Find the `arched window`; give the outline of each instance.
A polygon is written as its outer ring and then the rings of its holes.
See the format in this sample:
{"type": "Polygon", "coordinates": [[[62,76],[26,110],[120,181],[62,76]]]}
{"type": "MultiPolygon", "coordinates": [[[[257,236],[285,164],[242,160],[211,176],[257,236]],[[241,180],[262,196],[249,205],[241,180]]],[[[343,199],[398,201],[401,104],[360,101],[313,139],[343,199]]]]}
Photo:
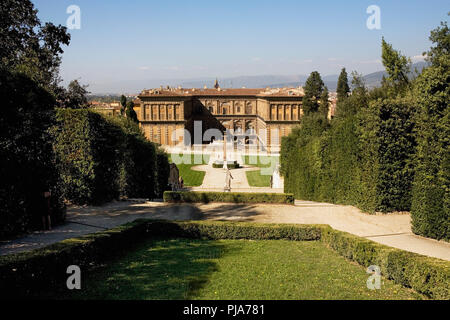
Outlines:
{"type": "Polygon", "coordinates": [[[210,106],[208,109],[211,114],[213,113],[213,107],[210,106]]]}
{"type": "Polygon", "coordinates": [[[227,114],[227,107],[222,107],[222,114],[225,115],[227,114]]]}
{"type": "Polygon", "coordinates": [[[251,103],[247,103],[245,110],[245,113],[248,114],[252,114],[252,107],[251,103]]]}

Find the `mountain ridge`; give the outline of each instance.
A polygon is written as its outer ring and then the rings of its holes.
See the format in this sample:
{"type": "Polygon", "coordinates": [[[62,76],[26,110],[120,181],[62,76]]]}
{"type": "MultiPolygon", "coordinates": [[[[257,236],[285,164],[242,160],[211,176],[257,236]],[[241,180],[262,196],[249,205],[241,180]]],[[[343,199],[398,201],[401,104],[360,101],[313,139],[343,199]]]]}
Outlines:
{"type": "MultiPolygon", "coordinates": [[[[242,76],[222,78],[218,78],[221,88],[264,88],[269,87],[273,88],[286,87],[296,87],[304,85],[309,75],[274,75],[266,74],[268,75],[242,76]]],[[[136,94],[144,89],[148,89],[163,86],[191,88],[202,88],[206,85],[208,88],[212,88],[216,78],[212,77],[203,77],[205,78],[184,79],[148,80],[137,80],[123,81],[109,84],[112,87],[117,87],[121,89],[117,90],[107,91],[96,90],[93,94],[120,94],[124,92],[132,92],[136,94]]],[[[366,86],[369,88],[380,86],[383,76],[387,76],[386,71],[378,71],[363,76],[366,86]]],[[[331,92],[336,91],[338,78],[337,74],[321,76],[325,84],[331,92]]],[[[410,78],[415,76],[414,70],[417,69],[419,73],[429,64],[424,61],[412,64],[410,78]]],[[[349,82],[351,83],[352,78],[349,74],[349,82]]]]}

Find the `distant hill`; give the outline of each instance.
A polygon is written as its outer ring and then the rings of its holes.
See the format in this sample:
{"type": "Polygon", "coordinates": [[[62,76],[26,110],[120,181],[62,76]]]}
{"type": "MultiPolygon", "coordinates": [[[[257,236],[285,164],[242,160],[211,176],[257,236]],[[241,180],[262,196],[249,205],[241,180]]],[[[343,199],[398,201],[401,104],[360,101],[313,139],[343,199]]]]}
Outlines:
{"type": "MultiPolygon", "coordinates": [[[[387,73],[384,71],[379,71],[364,76],[364,79],[365,83],[368,88],[373,88],[381,85],[381,83],[383,76],[387,77],[387,73]]],[[[425,67],[429,66],[429,62],[422,61],[412,64],[411,71],[413,71],[409,74],[409,78],[413,78],[420,74],[425,67]],[[419,73],[416,73],[416,69],[417,71],[419,73]]]]}
{"type": "MultiPolygon", "coordinates": [[[[90,90],[97,93],[104,93],[119,94],[123,92],[133,92],[137,93],[145,89],[153,88],[161,86],[168,86],[176,87],[181,86],[185,88],[202,88],[206,85],[210,89],[213,85],[216,78],[210,77],[204,77],[206,78],[190,79],[147,80],[141,80],[123,81],[111,83],[97,84],[93,84],[89,86],[90,90]]],[[[283,87],[296,87],[304,85],[309,75],[261,75],[257,76],[244,76],[225,78],[218,78],[221,88],[263,88],[270,87],[274,88],[283,87]]],[[[384,74],[386,76],[385,70],[364,75],[364,79],[367,87],[372,88],[380,85],[384,74]]],[[[328,87],[329,91],[336,91],[338,78],[338,75],[327,75],[322,77],[326,86],[328,87]]],[[[422,61],[412,65],[412,71],[416,69],[420,72],[427,66],[427,62],[422,61]]],[[[409,77],[414,77],[414,71],[409,77]]],[[[351,83],[351,78],[349,75],[349,80],[351,83]]]]}
{"type": "MultiPolygon", "coordinates": [[[[372,88],[380,86],[382,81],[383,76],[387,77],[387,73],[384,71],[380,71],[372,73],[363,76],[365,83],[368,88],[372,88]]],[[[308,76],[298,76],[299,80],[291,82],[271,83],[267,84],[261,87],[270,87],[274,88],[285,87],[296,87],[304,85],[308,76]]],[[[336,91],[337,87],[337,83],[339,75],[330,75],[324,76],[322,78],[329,91],[336,91]]],[[[429,65],[430,63],[423,61],[412,64],[411,71],[413,72],[409,75],[410,79],[415,77],[422,72],[423,69],[429,65]],[[416,68],[417,70],[418,73],[416,73],[416,68]]],[[[349,82],[352,82],[352,78],[349,74],[349,82]]]]}

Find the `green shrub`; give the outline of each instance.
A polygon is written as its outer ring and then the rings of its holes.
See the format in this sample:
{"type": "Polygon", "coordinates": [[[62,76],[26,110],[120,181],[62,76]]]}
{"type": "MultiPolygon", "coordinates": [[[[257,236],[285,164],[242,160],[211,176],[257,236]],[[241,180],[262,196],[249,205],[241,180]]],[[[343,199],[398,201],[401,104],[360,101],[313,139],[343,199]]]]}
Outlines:
{"type": "Polygon", "coordinates": [[[450,299],[450,262],[420,255],[389,247],[343,232],[335,230],[325,225],[258,224],[254,223],[205,221],[183,222],[143,220],[136,221],[113,229],[81,237],[67,240],[39,249],[28,252],[4,256],[0,256],[0,286],[1,294],[9,298],[38,297],[42,298],[46,291],[66,290],[66,268],[70,265],[78,265],[85,272],[126,251],[146,238],[184,238],[270,240],[320,241],[343,256],[364,266],[376,265],[380,267],[383,275],[402,285],[413,289],[434,299],[450,299]]]}
{"type": "MultiPolygon", "coordinates": [[[[228,170],[229,169],[237,169],[241,166],[238,165],[240,164],[236,162],[238,161],[234,161],[233,163],[227,163],[228,170]]],[[[223,168],[223,163],[215,163],[215,161],[212,165],[213,168],[223,168]]]]}
{"type": "Polygon", "coordinates": [[[122,249],[129,248],[144,237],[146,230],[146,225],[141,220],[113,229],[77,238],[65,240],[40,249],[22,253],[4,256],[0,256],[0,297],[7,298],[29,297],[44,298],[42,294],[49,288],[54,291],[67,290],[66,283],[67,277],[66,268],[71,265],[76,265],[85,271],[119,254],[122,249]]]}
{"type": "Polygon", "coordinates": [[[301,127],[295,130],[287,137],[282,139],[281,156],[281,167],[285,180],[285,191],[293,193],[299,199],[354,205],[366,211],[376,212],[409,211],[411,203],[411,190],[414,172],[414,162],[415,142],[413,113],[415,104],[411,99],[403,98],[379,100],[368,102],[363,92],[351,96],[338,105],[341,111],[328,127],[319,116],[313,115],[304,117],[301,127]]]}
{"type": "Polygon", "coordinates": [[[123,134],[119,127],[107,121],[104,117],[97,113],[86,109],[58,109],[57,114],[58,125],[54,128],[55,143],[54,148],[57,155],[57,161],[65,197],[72,202],[78,204],[100,204],[119,197],[119,189],[118,185],[120,144],[123,134]]]}
{"type": "Polygon", "coordinates": [[[413,187],[413,196],[411,214],[413,232],[428,237],[450,241],[450,145],[449,141],[450,133],[450,110],[449,106],[450,94],[449,86],[450,76],[450,58],[447,57],[447,66],[433,66],[425,70],[418,79],[414,91],[418,100],[417,131],[417,137],[418,143],[415,175],[413,187]]]}
{"type": "Polygon", "coordinates": [[[327,227],[322,230],[321,241],[341,255],[366,267],[373,265],[379,266],[384,276],[403,286],[412,288],[418,292],[426,295],[435,299],[450,299],[450,262],[428,257],[379,244],[375,242],[327,227]]]}
{"type": "Polygon", "coordinates": [[[2,98],[2,105],[0,109],[0,239],[10,237],[42,227],[41,210],[47,210],[43,206],[43,192],[52,190],[52,223],[62,222],[65,218],[65,209],[61,195],[59,175],[54,163],[55,156],[52,147],[52,139],[47,130],[54,125],[55,117],[55,99],[44,89],[25,75],[10,72],[2,68],[0,72],[0,94],[2,98]]]}
{"type": "Polygon", "coordinates": [[[170,187],[168,183],[170,171],[169,160],[169,156],[162,149],[158,148],[157,151],[156,158],[157,156],[157,169],[156,173],[157,179],[157,190],[156,194],[157,198],[162,198],[165,191],[170,190],[170,187]]]}
{"type": "Polygon", "coordinates": [[[177,227],[178,231],[173,236],[181,235],[188,238],[224,239],[236,239],[259,240],[284,240],[307,241],[319,240],[321,236],[321,226],[317,225],[299,225],[277,224],[264,224],[231,222],[209,221],[203,221],[199,222],[178,222],[177,227]]]}
{"type": "Polygon", "coordinates": [[[194,203],[198,202],[207,203],[212,202],[235,203],[264,203],[287,204],[293,205],[295,200],[292,194],[266,193],[244,193],[222,192],[180,192],[166,191],[164,194],[164,202],[181,202],[194,203]]]}
{"type": "Polygon", "coordinates": [[[168,170],[168,163],[163,160],[168,157],[161,150],[157,153],[155,145],[147,140],[138,125],[129,119],[122,117],[107,117],[87,109],[59,109],[57,113],[58,124],[54,127],[53,132],[55,139],[54,147],[58,160],[58,166],[62,181],[62,188],[67,199],[76,204],[100,204],[120,197],[135,198],[148,198],[152,199],[160,192],[158,186],[162,180],[167,180],[168,170]]]}
{"type": "Polygon", "coordinates": [[[408,98],[398,98],[373,101],[369,103],[369,107],[363,111],[361,118],[363,118],[360,128],[361,135],[360,139],[362,164],[366,166],[365,174],[361,178],[366,185],[372,185],[373,191],[367,191],[375,197],[371,202],[374,206],[371,211],[389,212],[396,211],[409,211],[411,206],[411,192],[414,173],[414,165],[415,139],[414,128],[415,124],[414,117],[415,102],[408,98]]]}
{"type": "Polygon", "coordinates": [[[134,198],[146,198],[153,199],[157,193],[156,182],[156,174],[158,171],[155,145],[146,139],[138,124],[129,118],[121,117],[107,117],[106,120],[120,127],[122,134],[122,138],[119,142],[119,180],[119,191],[121,197],[134,198]]]}

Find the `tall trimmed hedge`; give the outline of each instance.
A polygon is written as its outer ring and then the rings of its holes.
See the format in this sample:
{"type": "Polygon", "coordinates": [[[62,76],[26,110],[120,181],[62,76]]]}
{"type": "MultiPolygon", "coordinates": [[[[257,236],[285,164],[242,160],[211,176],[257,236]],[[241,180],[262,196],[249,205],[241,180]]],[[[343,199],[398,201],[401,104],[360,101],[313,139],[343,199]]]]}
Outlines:
{"type": "Polygon", "coordinates": [[[57,118],[58,123],[54,130],[55,138],[54,148],[58,159],[58,168],[61,176],[64,194],[67,199],[76,204],[100,204],[119,197],[118,177],[119,167],[120,144],[123,134],[119,127],[108,122],[99,114],[86,109],[58,109],[57,118]]]}
{"type": "Polygon", "coordinates": [[[158,162],[155,145],[146,140],[138,125],[129,119],[118,117],[105,117],[100,114],[88,109],[60,109],[57,113],[58,124],[54,129],[55,142],[54,148],[58,156],[58,167],[63,183],[63,188],[66,199],[76,204],[100,204],[120,197],[133,198],[148,198],[153,199],[158,194],[157,181],[161,178],[157,172],[166,172],[169,168],[162,162],[158,162]]]}
{"type": "Polygon", "coordinates": [[[162,200],[164,192],[170,190],[170,186],[168,185],[168,181],[170,173],[170,166],[168,154],[164,152],[161,148],[158,148],[156,153],[157,165],[158,170],[157,172],[156,197],[162,200]]]}
{"type": "Polygon", "coordinates": [[[147,140],[140,129],[138,124],[128,118],[122,117],[107,117],[107,120],[120,127],[122,134],[119,147],[120,152],[118,160],[119,162],[119,192],[121,197],[134,198],[147,198],[152,199],[156,196],[157,188],[156,183],[159,172],[159,168],[157,162],[156,150],[155,145],[147,140]]]}
{"type": "Polygon", "coordinates": [[[50,189],[52,193],[52,223],[62,222],[66,216],[59,186],[59,177],[54,165],[54,155],[48,130],[54,123],[55,110],[54,112],[55,100],[49,93],[25,75],[14,73],[4,69],[0,69],[0,94],[2,101],[0,111],[0,239],[8,237],[42,227],[41,212],[47,209],[43,205],[43,192],[50,189]]]}
{"type": "Polygon", "coordinates": [[[367,203],[360,203],[362,208],[374,211],[386,212],[399,211],[409,211],[411,206],[411,193],[414,174],[414,159],[416,140],[414,131],[415,127],[414,114],[416,106],[414,101],[409,98],[398,98],[394,99],[380,99],[369,102],[369,106],[361,110],[360,115],[359,142],[360,146],[359,150],[361,157],[360,165],[362,171],[361,180],[365,186],[364,190],[374,197],[367,203]]]}
{"type": "Polygon", "coordinates": [[[450,240],[450,86],[450,57],[442,65],[429,67],[418,79],[414,91],[418,100],[417,129],[417,137],[418,143],[415,176],[413,188],[412,208],[411,213],[413,231],[418,234],[432,238],[450,240]]]}
{"type": "Polygon", "coordinates": [[[366,92],[358,92],[338,105],[346,112],[340,114],[327,126],[318,115],[306,116],[300,128],[296,129],[286,138],[282,139],[281,158],[282,172],[285,178],[285,191],[292,193],[300,199],[355,205],[369,212],[381,212],[404,211],[410,209],[413,176],[415,143],[413,114],[414,104],[409,98],[368,101],[366,92]]]}
{"type": "Polygon", "coordinates": [[[382,55],[389,76],[382,81],[382,86],[367,93],[358,77],[354,77],[354,83],[357,87],[348,98],[341,98],[337,106],[337,118],[332,120],[330,129],[311,136],[310,127],[311,119],[306,119],[300,128],[282,141],[281,164],[285,180],[285,191],[294,193],[297,198],[352,204],[371,212],[411,211],[413,233],[437,239],[450,240],[450,60],[449,29],[447,23],[442,22],[441,26],[431,32],[430,40],[434,43],[426,59],[429,64],[415,80],[406,76],[409,68],[407,59],[383,40],[382,55]]]}

